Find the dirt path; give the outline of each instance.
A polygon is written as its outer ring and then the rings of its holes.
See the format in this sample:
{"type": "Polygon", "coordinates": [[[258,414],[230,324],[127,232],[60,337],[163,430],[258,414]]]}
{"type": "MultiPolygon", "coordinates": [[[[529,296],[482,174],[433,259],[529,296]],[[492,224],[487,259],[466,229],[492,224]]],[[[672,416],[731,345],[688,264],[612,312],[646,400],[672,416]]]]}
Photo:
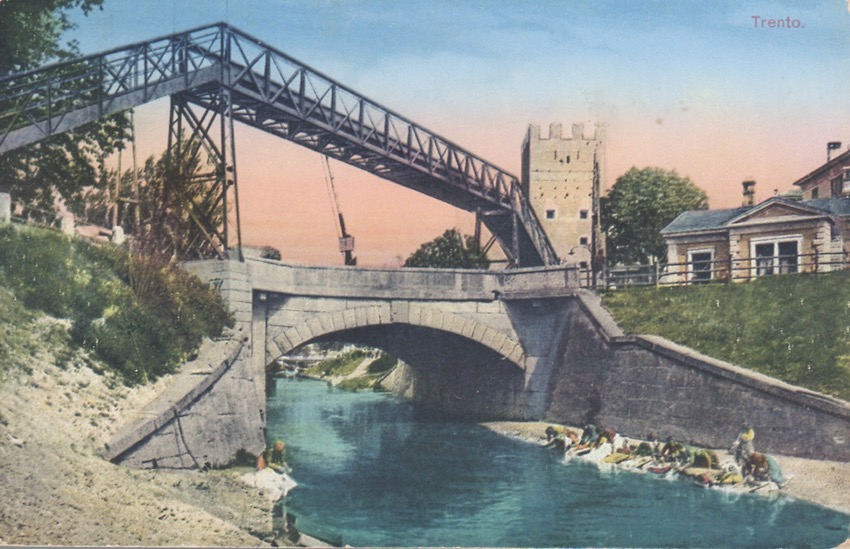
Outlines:
{"type": "Polygon", "coordinates": [[[13,372],[0,381],[0,544],[257,546],[271,539],[271,503],[238,479],[239,473],[231,471],[170,473],[135,470],[113,465],[98,456],[111,432],[165,386],[167,382],[130,390],[111,378],[98,375],[86,366],[55,367],[50,356],[42,351],[33,360],[31,373],[13,372]]]}

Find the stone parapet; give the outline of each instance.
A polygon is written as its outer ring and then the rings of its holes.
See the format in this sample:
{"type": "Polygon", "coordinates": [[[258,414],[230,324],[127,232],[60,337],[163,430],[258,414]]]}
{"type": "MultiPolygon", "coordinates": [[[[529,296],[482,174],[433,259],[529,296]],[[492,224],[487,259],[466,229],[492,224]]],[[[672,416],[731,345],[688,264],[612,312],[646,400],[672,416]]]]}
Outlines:
{"type": "Polygon", "coordinates": [[[347,267],[309,267],[289,265],[269,260],[250,259],[245,262],[249,267],[252,286],[257,291],[313,297],[330,297],[456,301],[493,300],[506,292],[521,291],[526,293],[560,291],[565,294],[578,287],[578,274],[575,266],[564,266],[518,269],[507,271],[485,271],[461,269],[363,269],[347,267]]]}

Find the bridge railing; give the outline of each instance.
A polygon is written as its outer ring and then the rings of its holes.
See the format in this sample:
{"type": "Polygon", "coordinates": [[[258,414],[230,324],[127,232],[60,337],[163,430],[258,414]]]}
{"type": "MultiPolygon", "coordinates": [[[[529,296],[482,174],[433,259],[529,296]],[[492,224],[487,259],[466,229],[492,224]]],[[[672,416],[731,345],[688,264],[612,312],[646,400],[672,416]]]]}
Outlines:
{"type": "Polygon", "coordinates": [[[366,148],[423,171],[429,175],[443,177],[483,197],[510,206],[511,184],[515,177],[481,158],[466,151],[449,140],[426,129],[407,118],[379,104],[284,53],[243,32],[230,28],[228,34],[228,86],[255,93],[263,102],[279,105],[301,119],[305,119],[337,135],[342,134],[366,148]]]}
{"type": "Polygon", "coordinates": [[[167,95],[192,91],[200,105],[197,91],[207,84],[227,87],[235,106],[233,116],[244,122],[299,143],[379,175],[471,210],[482,204],[471,201],[473,196],[519,217],[523,230],[543,264],[557,264],[557,256],[522,193],[516,192],[518,178],[449,141],[249,35],[222,23],[164,37],[0,78],[0,154],[103,117],[167,95]]]}
{"type": "Polygon", "coordinates": [[[219,26],[201,28],[91,55],[0,78],[0,153],[73,128],[96,119],[172,93],[176,87],[167,83],[176,83],[178,88],[193,85],[198,81],[191,76],[203,69],[213,69],[217,78],[220,74],[223,29],[219,26]]]}

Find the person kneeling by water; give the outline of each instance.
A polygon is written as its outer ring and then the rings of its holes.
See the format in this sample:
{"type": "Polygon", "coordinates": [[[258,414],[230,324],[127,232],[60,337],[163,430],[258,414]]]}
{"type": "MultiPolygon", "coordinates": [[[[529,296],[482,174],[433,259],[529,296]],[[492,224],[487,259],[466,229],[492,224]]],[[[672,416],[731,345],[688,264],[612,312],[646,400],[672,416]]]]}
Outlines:
{"type": "Polygon", "coordinates": [[[568,450],[577,440],[576,434],[563,426],[557,425],[547,427],[545,432],[547,439],[546,447],[553,447],[557,450],[562,451],[568,450]]]}
{"type": "Polygon", "coordinates": [[[744,474],[757,481],[763,481],[768,480],[772,481],[781,489],[787,484],[786,480],[777,461],[770,455],[753,452],[749,457],[744,467],[744,474]]]}
{"type": "Polygon", "coordinates": [[[281,440],[277,440],[273,446],[260,455],[257,466],[258,470],[261,470],[267,467],[280,474],[289,473],[291,470],[284,460],[285,443],[281,440]]]}

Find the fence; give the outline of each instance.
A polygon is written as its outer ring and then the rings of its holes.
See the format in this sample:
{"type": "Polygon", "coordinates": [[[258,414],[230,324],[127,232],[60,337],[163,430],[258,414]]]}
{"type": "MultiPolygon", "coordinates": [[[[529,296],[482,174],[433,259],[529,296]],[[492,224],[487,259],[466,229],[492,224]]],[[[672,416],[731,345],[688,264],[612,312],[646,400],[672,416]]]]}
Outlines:
{"type": "Polygon", "coordinates": [[[758,277],[787,274],[804,273],[817,274],[844,270],[850,267],[850,253],[838,252],[758,256],[754,258],[694,261],[687,263],[657,263],[642,265],[620,266],[609,268],[603,273],[593,273],[588,269],[581,269],[579,279],[582,287],[602,289],[635,286],[666,286],[734,282],[746,282],[758,277]]]}

